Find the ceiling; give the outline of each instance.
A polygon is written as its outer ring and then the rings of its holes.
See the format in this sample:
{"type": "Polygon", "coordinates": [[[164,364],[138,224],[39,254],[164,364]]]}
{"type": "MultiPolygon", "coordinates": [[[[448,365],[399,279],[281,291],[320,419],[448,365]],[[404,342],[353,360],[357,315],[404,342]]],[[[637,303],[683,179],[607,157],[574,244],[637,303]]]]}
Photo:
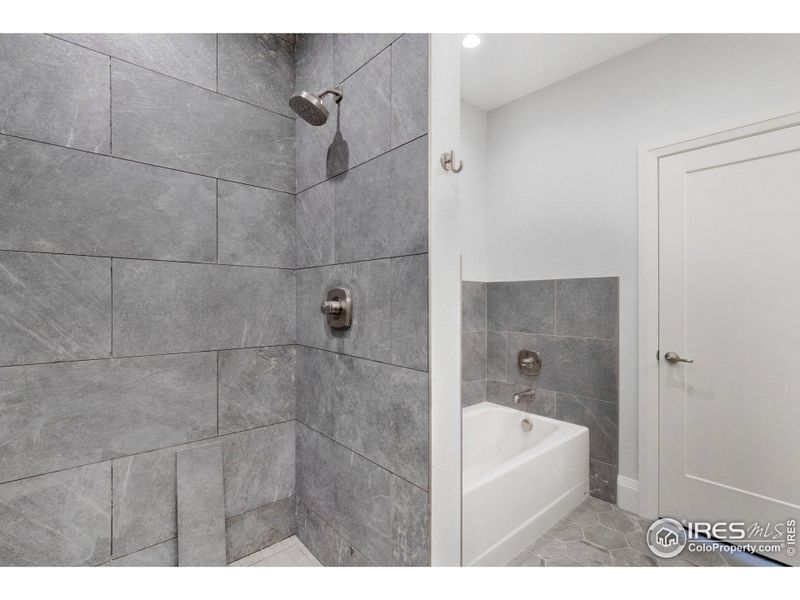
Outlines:
{"type": "Polygon", "coordinates": [[[461,98],[483,110],[489,111],[528,94],[660,38],[663,34],[479,34],[482,43],[477,47],[470,49],[462,47],[461,64],[461,98]]]}

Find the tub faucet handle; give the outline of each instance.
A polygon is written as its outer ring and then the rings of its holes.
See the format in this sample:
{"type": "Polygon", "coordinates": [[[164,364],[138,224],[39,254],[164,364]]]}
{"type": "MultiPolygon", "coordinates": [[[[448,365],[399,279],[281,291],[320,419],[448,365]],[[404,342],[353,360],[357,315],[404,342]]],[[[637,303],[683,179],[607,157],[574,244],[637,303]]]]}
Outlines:
{"type": "Polygon", "coordinates": [[[531,389],[528,389],[523,391],[515,393],[512,397],[513,403],[518,404],[524,400],[531,400],[535,399],[535,391],[531,389]]]}

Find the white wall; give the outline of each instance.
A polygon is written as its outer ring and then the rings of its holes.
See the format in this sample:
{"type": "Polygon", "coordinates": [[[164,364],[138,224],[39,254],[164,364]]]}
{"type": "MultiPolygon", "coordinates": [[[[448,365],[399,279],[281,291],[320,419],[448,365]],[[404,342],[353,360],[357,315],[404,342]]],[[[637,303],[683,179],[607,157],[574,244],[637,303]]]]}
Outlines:
{"type": "MultiPolygon", "coordinates": [[[[800,35],[671,35],[488,113],[488,189],[485,228],[488,233],[485,279],[491,281],[619,275],[621,300],[620,475],[637,478],[637,335],[636,226],[637,151],[641,145],[746,118],[800,111],[800,35]]],[[[462,140],[463,153],[470,154],[469,145],[462,140]]],[[[480,259],[475,259],[475,272],[480,271],[480,259]]]]}
{"type": "Polygon", "coordinates": [[[463,160],[465,167],[458,175],[459,217],[462,263],[462,276],[464,280],[479,281],[486,281],[487,273],[487,243],[488,229],[486,224],[487,212],[490,206],[487,200],[487,113],[461,99],[461,139],[459,149],[456,153],[456,160],[463,160]]]}

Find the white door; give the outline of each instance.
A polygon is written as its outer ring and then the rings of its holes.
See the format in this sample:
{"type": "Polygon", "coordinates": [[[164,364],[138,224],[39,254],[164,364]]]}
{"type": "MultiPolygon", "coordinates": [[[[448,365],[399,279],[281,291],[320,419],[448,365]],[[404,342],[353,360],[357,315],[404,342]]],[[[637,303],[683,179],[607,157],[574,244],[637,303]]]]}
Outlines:
{"type": "MultiPolygon", "coordinates": [[[[659,510],[662,515],[690,521],[740,521],[764,525],[800,519],[800,125],[661,158],[659,164],[659,510]],[[667,351],[694,362],[667,362],[667,351]]],[[[764,553],[784,562],[799,564],[795,555],[764,553]]]]}

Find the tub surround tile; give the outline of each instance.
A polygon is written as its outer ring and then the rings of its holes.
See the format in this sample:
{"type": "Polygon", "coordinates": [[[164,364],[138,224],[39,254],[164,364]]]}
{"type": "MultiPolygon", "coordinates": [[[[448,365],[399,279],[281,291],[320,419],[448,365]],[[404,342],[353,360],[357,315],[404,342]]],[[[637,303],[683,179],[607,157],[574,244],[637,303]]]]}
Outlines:
{"type": "Polygon", "coordinates": [[[78,360],[110,356],[111,263],[108,259],[9,252],[0,252],[0,339],[4,340],[0,348],[0,366],[51,361],[78,360]]]}
{"type": "Polygon", "coordinates": [[[201,262],[216,262],[216,211],[215,180],[208,178],[4,136],[0,136],[0,249],[201,262]]]}
{"type": "Polygon", "coordinates": [[[216,434],[216,356],[210,353],[123,359],[111,359],[2,368],[0,372],[0,387],[4,392],[0,402],[0,439],[4,440],[3,459],[0,463],[0,481],[7,481],[205,438],[216,434]]]}
{"type": "Polygon", "coordinates": [[[260,266],[293,269],[296,263],[295,200],[293,195],[235,183],[219,181],[218,223],[219,249],[219,262],[225,264],[260,266]]]}
{"type": "Polygon", "coordinates": [[[100,566],[119,567],[174,567],[178,566],[178,550],[177,537],[169,540],[112,560],[100,566]]]}
{"type": "Polygon", "coordinates": [[[312,93],[321,89],[326,88],[335,83],[334,66],[334,46],[336,34],[322,33],[304,34],[297,42],[295,48],[295,68],[296,82],[295,89],[300,90],[304,89],[312,93]]]}
{"type": "Polygon", "coordinates": [[[247,267],[120,260],[114,260],[114,354],[118,356],[289,344],[294,343],[295,318],[294,273],[290,271],[247,267]]]}
{"type": "Polygon", "coordinates": [[[618,320],[618,278],[614,277],[601,278],[571,279],[556,281],[557,314],[556,335],[613,339],[617,339],[618,320]]]}
{"type": "Polygon", "coordinates": [[[293,95],[295,82],[294,45],[272,34],[240,34],[233,33],[218,35],[219,51],[219,92],[293,118],[294,114],[288,106],[288,99],[293,95]]]}
{"type": "Polygon", "coordinates": [[[487,288],[487,314],[488,330],[495,331],[555,334],[555,280],[540,281],[490,282],[487,288]]]}
{"type": "MultiPolygon", "coordinates": [[[[487,363],[486,368],[487,374],[487,378],[503,382],[508,381],[508,333],[489,331],[487,334],[487,353],[486,357],[487,363]]],[[[517,368],[516,361],[512,367],[517,368]]]]}
{"type": "Polygon", "coordinates": [[[205,175],[264,187],[279,191],[294,193],[294,120],[182,82],[162,77],[154,72],[112,59],[112,84],[113,88],[112,115],[114,126],[113,154],[120,157],[205,175]]]}
{"type": "Polygon", "coordinates": [[[427,133],[428,123],[428,34],[405,34],[392,44],[391,49],[391,146],[395,147],[427,133]]]}
{"type": "Polygon", "coordinates": [[[225,499],[225,516],[230,517],[250,511],[293,495],[295,491],[295,422],[292,421],[222,437],[225,499]]]}
{"type": "Polygon", "coordinates": [[[110,560],[111,532],[110,462],[104,462],[0,485],[0,566],[92,566],[110,560]]]}
{"type": "Polygon", "coordinates": [[[618,459],[618,407],[616,403],[560,393],[557,396],[556,417],[560,420],[589,427],[591,431],[590,442],[590,455],[592,459],[611,464],[616,464],[618,459]]]}
{"type": "Polygon", "coordinates": [[[486,332],[468,332],[462,334],[462,382],[468,382],[486,379],[486,332]]]}
{"type": "Polygon", "coordinates": [[[0,132],[98,153],[110,153],[110,115],[109,58],[43,34],[7,34],[0,37],[0,84],[0,132]]]}
{"type": "Polygon", "coordinates": [[[487,284],[483,282],[479,282],[463,281],[462,286],[462,332],[486,331],[487,327],[487,284]]]}
{"type": "Polygon", "coordinates": [[[227,562],[230,563],[292,536],[296,533],[295,518],[295,495],[230,518],[226,519],[227,545],[227,562]]]}
{"type": "Polygon", "coordinates": [[[177,451],[177,493],[178,557],[179,566],[222,566],[226,564],[226,540],[224,506],[222,450],[219,442],[177,451]]]}
{"type": "Polygon", "coordinates": [[[231,350],[219,352],[219,434],[225,434],[292,420],[295,418],[295,347],[281,347],[231,350]]]}
{"type": "Polygon", "coordinates": [[[589,467],[590,475],[590,492],[592,496],[605,500],[612,503],[616,503],[617,495],[617,481],[618,469],[617,464],[613,464],[604,463],[598,460],[590,459],[589,467]]]}
{"type": "Polygon", "coordinates": [[[462,407],[470,406],[478,403],[487,401],[487,380],[480,380],[478,381],[468,382],[462,383],[461,389],[462,395],[462,407]]]}
{"type": "Polygon", "coordinates": [[[509,384],[492,380],[487,380],[487,400],[500,405],[535,414],[551,418],[556,418],[556,393],[549,390],[538,388],[535,389],[535,398],[531,400],[524,400],[517,404],[513,402],[512,398],[515,393],[524,391],[531,388],[523,385],[513,384],[509,384]]]}
{"type": "Polygon", "coordinates": [[[528,385],[532,382],[543,388],[615,402],[618,396],[618,350],[616,340],[604,340],[548,336],[529,334],[510,333],[508,337],[508,358],[507,363],[509,382],[528,385]],[[521,374],[516,366],[517,354],[522,348],[541,352],[543,359],[541,375],[536,377],[521,374]]]}
{"type": "Polygon", "coordinates": [[[54,34],[59,38],[116,58],[144,67],[162,74],[212,90],[216,89],[217,59],[216,35],[205,33],[166,33],[125,34],[69,33],[67,34],[54,34]]]}
{"type": "Polygon", "coordinates": [[[338,531],[376,565],[424,565],[428,563],[428,495],[422,490],[354,453],[345,447],[299,424],[298,439],[298,495],[308,507],[338,531]]]}

